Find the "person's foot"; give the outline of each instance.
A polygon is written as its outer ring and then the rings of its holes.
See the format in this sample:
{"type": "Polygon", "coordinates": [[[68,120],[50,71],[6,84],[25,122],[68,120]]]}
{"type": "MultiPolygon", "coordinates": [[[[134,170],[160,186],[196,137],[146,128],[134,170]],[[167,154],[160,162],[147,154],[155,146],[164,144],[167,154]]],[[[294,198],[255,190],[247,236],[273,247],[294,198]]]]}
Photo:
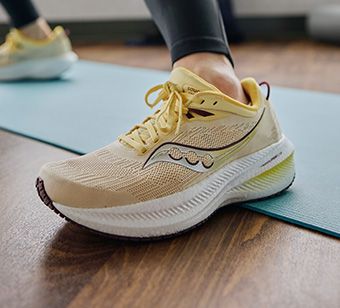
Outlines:
{"type": "Polygon", "coordinates": [[[49,34],[47,38],[43,39],[34,39],[25,35],[23,32],[17,29],[12,29],[8,35],[4,44],[0,46],[0,81],[7,81],[25,79],[46,79],[57,78],[73,64],[77,59],[77,55],[72,51],[70,42],[62,27],[56,27],[54,31],[49,34]]]}
{"type": "Polygon", "coordinates": [[[218,54],[207,52],[200,52],[191,54],[180,59],[174,63],[174,68],[180,67],[184,67],[202,78],[219,89],[220,91],[238,101],[247,104],[249,103],[249,99],[244,91],[240,81],[236,75],[233,67],[230,61],[222,54],[218,54]]]}
{"type": "Polygon", "coordinates": [[[43,202],[60,215],[80,225],[103,233],[122,237],[149,238],[173,235],[189,229],[201,223],[219,208],[228,204],[262,198],[277,194],[290,186],[294,178],[293,145],[281,132],[272,107],[262,94],[259,86],[254,79],[249,78],[242,81],[243,89],[252,103],[248,105],[239,102],[220,92],[217,88],[191,72],[183,68],[175,68],[171,74],[170,81],[149,90],[146,97],[147,104],[152,107],[161,103],[160,109],[140,124],[121,136],[112,144],[89,154],[74,159],[46,164],[42,168],[36,184],[38,192],[43,202]],[[153,102],[148,102],[148,96],[159,90],[157,99],[153,102]]]}
{"type": "Polygon", "coordinates": [[[43,40],[48,39],[52,32],[53,32],[46,20],[43,18],[38,18],[37,20],[18,29],[22,34],[28,38],[36,40],[43,40]]]}

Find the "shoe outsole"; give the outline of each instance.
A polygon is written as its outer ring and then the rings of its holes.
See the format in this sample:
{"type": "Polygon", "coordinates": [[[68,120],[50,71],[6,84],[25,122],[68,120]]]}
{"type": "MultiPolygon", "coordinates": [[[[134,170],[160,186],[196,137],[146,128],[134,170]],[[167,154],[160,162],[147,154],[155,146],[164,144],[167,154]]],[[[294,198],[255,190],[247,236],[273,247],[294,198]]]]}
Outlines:
{"type": "MultiPolygon", "coordinates": [[[[105,233],[89,228],[78,223],[72,220],[59,211],[54,205],[53,202],[48,195],[45,189],[43,180],[39,176],[36,181],[36,188],[39,196],[41,200],[47,207],[53,211],[59,216],[69,222],[83,229],[102,236],[108,237],[112,239],[128,241],[155,241],[167,239],[176,237],[188,232],[192,230],[197,228],[203,224],[212,216],[218,211],[214,212],[208,217],[197,224],[191,227],[176,233],[166,235],[150,237],[132,237],[126,236],[116,235],[105,233]]],[[[279,196],[284,192],[291,187],[295,179],[295,175],[290,184],[282,190],[270,196],[262,198],[252,200],[248,200],[247,202],[252,201],[259,201],[268,199],[279,196]]]]}

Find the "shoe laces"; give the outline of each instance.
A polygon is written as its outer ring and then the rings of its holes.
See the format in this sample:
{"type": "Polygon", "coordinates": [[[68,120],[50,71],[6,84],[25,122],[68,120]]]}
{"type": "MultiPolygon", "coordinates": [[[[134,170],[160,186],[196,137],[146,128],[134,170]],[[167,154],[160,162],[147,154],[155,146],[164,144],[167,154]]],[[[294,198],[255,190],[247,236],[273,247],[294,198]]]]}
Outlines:
{"type": "Polygon", "coordinates": [[[126,144],[135,149],[138,153],[143,154],[153,145],[159,141],[160,136],[169,134],[171,132],[175,129],[175,134],[178,134],[183,121],[183,115],[187,114],[188,110],[187,106],[189,101],[188,98],[188,94],[183,92],[174,84],[168,81],[168,82],[153,87],[145,94],[145,103],[151,108],[153,108],[161,102],[162,102],[160,109],[156,111],[153,115],[146,118],[142,123],[135,126],[127,133],[119,137],[118,139],[121,143],[126,144]],[[153,101],[149,102],[150,95],[158,91],[159,91],[157,98],[153,101]]]}

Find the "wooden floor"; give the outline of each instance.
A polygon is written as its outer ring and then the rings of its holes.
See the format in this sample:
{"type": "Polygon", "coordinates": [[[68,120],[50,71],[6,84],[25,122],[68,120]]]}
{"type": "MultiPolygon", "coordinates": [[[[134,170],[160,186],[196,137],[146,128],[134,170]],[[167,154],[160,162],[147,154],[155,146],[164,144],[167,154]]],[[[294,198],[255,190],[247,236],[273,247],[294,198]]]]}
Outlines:
{"type": "MultiPolygon", "coordinates": [[[[340,93],[340,47],[333,46],[320,43],[312,43],[304,41],[294,41],[283,43],[267,43],[255,42],[232,46],[233,57],[235,61],[238,74],[241,78],[252,76],[259,80],[266,80],[275,85],[286,86],[290,87],[340,93]]],[[[166,70],[170,70],[171,66],[168,52],[165,47],[145,47],[141,48],[120,46],[104,45],[88,46],[78,47],[77,51],[82,58],[98,61],[133,66],[166,70]]]]}
{"type": "MultiPolygon", "coordinates": [[[[221,307],[340,307],[340,245],[339,240],[236,207],[224,208],[200,228],[174,239],[149,243],[120,242],[95,235],[63,221],[39,201],[34,189],[34,181],[40,166],[47,161],[63,159],[74,155],[53,147],[4,132],[0,132],[0,307],[221,307]]],[[[240,76],[252,75],[260,79],[266,79],[274,84],[325,91],[340,92],[340,48],[305,42],[291,42],[284,45],[253,43],[233,47],[234,55],[240,76]]],[[[104,45],[78,47],[77,52],[84,58],[108,62],[165,69],[169,68],[168,54],[164,48],[142,48],[104,45]]]]}

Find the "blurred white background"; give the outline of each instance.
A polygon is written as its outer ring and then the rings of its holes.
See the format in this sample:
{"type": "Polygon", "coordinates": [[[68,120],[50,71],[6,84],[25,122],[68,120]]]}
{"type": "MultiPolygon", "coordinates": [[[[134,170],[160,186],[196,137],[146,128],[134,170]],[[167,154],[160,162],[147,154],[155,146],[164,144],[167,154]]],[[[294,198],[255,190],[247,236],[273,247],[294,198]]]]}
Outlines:
{"type": "MultiPolygon", "coordinates": [[[[149,14],[146,8],[143,0],[53,0],[35,0],[42,14],[52,21],[67,21],[88,20],[86,21],[97,20],[142,19],[149,18],[149,14]]],[[[334,4],[340,4],[340,0],[234,0],[235,8],[237,16],[291,16],[304,15],[312,10],[312,9],[321,5],[334,4]]],[[[0,21],[5,23],[6,19],[4,12],[0,9],[0,21]]]]}

